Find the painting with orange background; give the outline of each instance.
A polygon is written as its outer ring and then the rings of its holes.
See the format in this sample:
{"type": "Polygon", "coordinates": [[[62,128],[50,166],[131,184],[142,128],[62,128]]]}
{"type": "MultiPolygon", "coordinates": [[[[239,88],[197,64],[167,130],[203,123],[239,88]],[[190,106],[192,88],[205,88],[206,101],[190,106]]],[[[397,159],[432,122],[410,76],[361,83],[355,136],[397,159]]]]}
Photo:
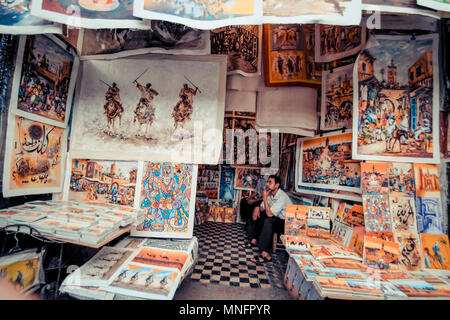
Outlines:
{"type": "Polygon", "coordinates": [[[450,270],[450,256],[449,237],[446,235],[441,235],[427,234],[421,233],[420,235],[423,253],[425,266],[426,269],[443,269],[450,270]]]}
{"type": "Polygon", "coordinates": [[[285,220],[285,236],[291,236],[306,235],[307,223],[307,218],[309,206],[296,205],[286,205],[285,220]]]}
{"type": "Polygon", "coordinates": [[[180,252],[174,251],[164,250],[153,248],[142,248],[131,261],[134,262],[149,265],[157,266],[161,266],[169,268],[176,268],[181,271],[188,257],[188,253],[184,252],[180,252]]]}
{"type": "Polygon", "coordinates": [[[38,194],[56,192],[62,192],[62,184],[65,144],[64,129],[35,121],[29,120],[19,116],[15,116],[13,121],[8,125],[8,130],[6,142],[4,171],[3,190],[3,195],[6,197],[30,194],[38,194]]]}
{"type": "Polygon", "coordinates": [[[416,189],[416,197],[432,198],[436,198],[440,197],[439,171],[439,167],[434,164],[428,164],[414,163],[414,170],[416,189]]]}
{"type": "Polygon", "coordinates": [[[376,162],[369,161],[361,163],[361,179],[362,189],[364,194],[388,194],[388,185],[387,166],[387,162],[376,162]]]}

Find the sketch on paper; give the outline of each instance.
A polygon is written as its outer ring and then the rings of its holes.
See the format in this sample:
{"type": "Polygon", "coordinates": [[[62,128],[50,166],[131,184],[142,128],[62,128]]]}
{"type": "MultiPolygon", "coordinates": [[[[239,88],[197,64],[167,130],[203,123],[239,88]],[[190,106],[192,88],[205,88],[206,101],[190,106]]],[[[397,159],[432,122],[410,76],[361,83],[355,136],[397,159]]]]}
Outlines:
{"type": "Polygon", "coordinates": [[[315,61],[320,62],[328,62],[347,57],[355,54],[365,47],[366,39],[366,27],[357,25],[349,26],[324,25],[315,24],[315,61]]]}
{"type": "Polygon", "coordinates": [[[342,128],[351,128],[352,124],[353,100],[353,64],[350,65],[334,69],[332,74],[329,70],[322,73],[322,88],[321,111],[321,130],[332,130],[342,128]]]}
{"type": "Polygon", "coordinates": [[[163,20],[177,23],[181,23],[191,27],[202,29],[212,29],[230,25],[254,25],[261,24],[262,8],[261,0],[223,0],[219,1],[201,0],[191,1],[193,0],[134,0],[134,15],[145,19],[156,20],[163,20]]]}
{"type": "Polygon", "coordinates": [[[353,147],[353,159],[431,163],[437,163],[439,156],[438,149],[439,145],[438,128],[437,124],[439,115],[438,99],[439,85],[438,81],[437,50],[438,42],[437,35],[429,35],[417,37],[416,41],[404,36],[384,36],[378,35],[373,37],[377,45],[366,49],[359,55],[354,72],[353,147]]]}
{"type": "Polygon", "coordinates": [[[92,201],[96,203],[110,203],[133,207],[135,195],[137,172],[138,163],[129,161],[105,161],[86,159],[72,159],[70,182],[70,186],[68,192],[68,201],[92,201]]]}
{"type": "Polygon", "coordinates": [[[192,54],[208,54],[210,50],[209,32],[188,27],[180,24],[176,24],[165,21],[156,21],[154,20],[150,22],[150,30],[112,29],[81,29],[80,39],[78,44],[76,45],[82,60],[93,58],[116,58],[126,56],[148,53],[192,54]]]}
{"type": "Polygon", "coordinates": [[[65,140],[66,136],[63,128],[55,127],[51,125],[29,120],[22,117],[10,115],[7,134],[7,145],[5,151],[5,156],[3,186],[3,195],[6,197],[29,194],[37,194],[55,192],[61,192],[65,157],[65,140]]]}
{"type": "Polygon", "coordinates": [[[72,97],[78,70],[78,60],[74,54],[68,51],[63,48],[63,43],[54,37],[50,37],[43,35],[36,35],[32,36],[22,36],[20,40],[18,52],[19,56],[16,65],[16,70],[14,78],[14,86],[12,90],[11,108],[14,113],[35,120],[63,127],[67,125],[72,102],[72,97]]]}
{"type": "Polygon", "coordinates": [[[262,27],[257,25],[253,25],[251,26],[229,26],[216,29],[210,31],[211,54],[223,54],[228,56],[227,71],[227,75],[236,74],[240,74],[246,76],[258,76],[261,74],[261,70],[262,27]]]}
{"type": "Polygon", "coordinates": [[[180,238],[192,238],[194,219],[197,170],[197,166],[188,164],[160,163],[145,162],[141,193],[140,207],[146,210],[143,221],[139,223],[131,232],[131,236],[142,236],[180,238]]]}
{"type": "Polygon", "coordinates": [[[344,134],[337,134],[320,137],[300,139],[298,140],[297,167],[296,166],[298,181],[297,186],[313,187],[361,193],[361,169],[360,162],[352,160],[351,155],[352,143],[351,145],[352,133],[346,133],[344,134]]]}
{"type": "Polygon", "coordinates": [[[0,2],[0,34],[24,34],[47,33],[61,33],[61,26],[57,25],[50,21],[44,20],[31,15],[30,10],[32,0],[18,0],[14,1],[4,1],[0,2]]]}
{"type": "Polygon", "coordinates": [[[133,16],[133,0],[118,0],[104,1],[82,0],[32,0],[31,15],[70,26],[81,28],[89,28],[93,29],[108,28],[131,28],[148,29],[149,25],[138,18],[133,16]]]}
{"type": "Polygon", "coordinates": [[[77,91],[76,107],[73,118],[71,142],[71,158],[80,158],[130,160],[175,161],[185,163],[217,164],[220,156],[222,136],[217,134],[211,134],[211,130],[216,129],[222,133],[225,106],[226,56],[200,56],[158,55],[154,54],[143,57],[108,60],[86,60],[82,62],[83,73],[77,91]],[[114,150],[122,150],[119,154],[114,150]]]}

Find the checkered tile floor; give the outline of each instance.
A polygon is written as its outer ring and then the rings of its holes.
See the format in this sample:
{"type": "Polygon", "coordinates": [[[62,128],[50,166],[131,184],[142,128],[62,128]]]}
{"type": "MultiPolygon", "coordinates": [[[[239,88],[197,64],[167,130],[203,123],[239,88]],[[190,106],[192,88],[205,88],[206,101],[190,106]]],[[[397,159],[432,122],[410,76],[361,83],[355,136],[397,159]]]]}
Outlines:
{"type": "Polygon", "coordinates": [[[284,288],[283,282],[284,274],[288,260],[288,256],[282,244],[278,244],[278,249],[276,253],[272,255],[272,262],[261,264],[256,264],[249,260],[259,254],[259,249],[255,247],[249,248],[244,248],[240,247],[246,242],[246,233],[243,224],[234,223],[206,222],[194,227],[194,235],[198,238],[199,244],[198,261],[190,277],[192,281],[198,281],[204,283],[220,284],[232,286],[258,288],[268,288],[273,287],[284,288]]]}

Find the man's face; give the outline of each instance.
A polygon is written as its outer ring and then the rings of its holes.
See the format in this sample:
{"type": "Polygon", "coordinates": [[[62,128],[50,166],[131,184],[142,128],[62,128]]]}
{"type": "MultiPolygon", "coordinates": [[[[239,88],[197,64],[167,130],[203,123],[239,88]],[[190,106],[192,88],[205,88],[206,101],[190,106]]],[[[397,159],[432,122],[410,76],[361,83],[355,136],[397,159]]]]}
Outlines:
{"type": "Polygon", "coordinates": [[[267,189],[268,189],[272,192],[277,190],[279,186],[279,184],[276,184],[274,178],[269,178],[266,184],[267,189]]]}

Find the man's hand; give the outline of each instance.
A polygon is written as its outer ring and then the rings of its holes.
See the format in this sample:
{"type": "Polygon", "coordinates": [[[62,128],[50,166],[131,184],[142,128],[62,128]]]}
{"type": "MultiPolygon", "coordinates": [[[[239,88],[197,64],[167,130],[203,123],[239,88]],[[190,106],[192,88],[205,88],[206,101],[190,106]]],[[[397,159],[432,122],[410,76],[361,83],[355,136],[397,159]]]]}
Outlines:
{"type": "Polygon", "coordinates": [[[263,190],[262,194],[263,198],[263,199],[267,199],[267,198],[269,194],[269,192],[267,189],[263,190]]]}

